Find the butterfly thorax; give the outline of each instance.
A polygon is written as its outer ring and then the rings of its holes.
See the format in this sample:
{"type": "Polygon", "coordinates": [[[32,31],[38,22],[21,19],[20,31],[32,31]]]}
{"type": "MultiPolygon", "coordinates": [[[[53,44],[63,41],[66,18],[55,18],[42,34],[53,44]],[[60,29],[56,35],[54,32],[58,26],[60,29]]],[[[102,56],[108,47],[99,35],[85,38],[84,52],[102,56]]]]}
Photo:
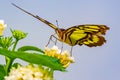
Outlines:
{"type": "Polygon", "coordinates": [[[72,43],[69,36],[71,33],[69,34],[70,33],[66,34],[66,31],[67,33],[66,29],[60,28],[58,28],[55,30],[59,40],[62,42],[69,44],[71,46],[73,46],[77,44],[72,44],[72,43]]]}

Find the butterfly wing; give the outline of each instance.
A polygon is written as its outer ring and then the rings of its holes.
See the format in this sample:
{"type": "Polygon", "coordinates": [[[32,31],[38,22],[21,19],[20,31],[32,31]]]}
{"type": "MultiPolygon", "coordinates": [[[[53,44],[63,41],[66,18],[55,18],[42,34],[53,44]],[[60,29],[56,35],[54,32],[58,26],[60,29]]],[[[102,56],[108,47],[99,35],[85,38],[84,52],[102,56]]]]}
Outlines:
{"type": "Polygon", "coordinates": [[[106,30],[110,29],[106,26],[104,25],[97,25],[85,24],[87,25],[82,25],[74,26],[70,28],[67,29],[64,34],[65,34],[64,37],[65,35],[64,41],[72,46],[76,45],[76,44],[80,45],[84,45],[83,44],[88,46],[91,47],[100,46],[105,42],[106,42],[105,38],[102,36],[105,35],[106,31],[106,30]]]}

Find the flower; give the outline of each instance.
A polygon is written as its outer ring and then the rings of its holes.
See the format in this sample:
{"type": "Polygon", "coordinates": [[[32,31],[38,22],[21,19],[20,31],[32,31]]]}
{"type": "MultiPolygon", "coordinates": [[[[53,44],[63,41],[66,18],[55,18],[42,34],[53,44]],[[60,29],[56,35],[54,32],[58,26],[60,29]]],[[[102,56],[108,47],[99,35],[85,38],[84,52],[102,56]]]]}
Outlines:
{"type": "Polygon", "coordinates": [[[7,25],[5,23],[4,25],[4,20],[0,20],[0,36],[1,36],[4,30],[7,25]]]}
{"type": "Polygon", "coordinates": [[[70,64],[71,63],[75,62],[74,61],[74,58],[70,56],[69,52],[67,50],[63,51],[57,48],[59,47],[56,46],[54,46],[51,48],[46,47],[45,50],[45,54],[49,56],[58,58],[59,59],[61,64],[62,64],[64,68],[68,67],[70,64]]]}
{"type": "Polygon", "coordinates": [[[49,69],[42,66],[38,66],[30,64],[26,66],[21,66],[19,65],[17,69],[14,67],[13,66],[10,72],[8,77],[7,75],[5,78],[5,80],[53,80],[53,74],[52,73],[53,71],[49,69]]]}

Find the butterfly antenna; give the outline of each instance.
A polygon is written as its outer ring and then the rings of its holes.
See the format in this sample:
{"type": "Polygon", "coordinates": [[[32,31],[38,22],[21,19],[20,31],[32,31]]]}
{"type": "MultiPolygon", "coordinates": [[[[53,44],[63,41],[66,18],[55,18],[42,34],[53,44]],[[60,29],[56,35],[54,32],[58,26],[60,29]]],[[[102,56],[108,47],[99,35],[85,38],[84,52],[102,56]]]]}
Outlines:
{"type": "Polygon", "coordinates": [[[59,27],[58,20],[56,20],[56,24],[59,29],[59,27]]]}

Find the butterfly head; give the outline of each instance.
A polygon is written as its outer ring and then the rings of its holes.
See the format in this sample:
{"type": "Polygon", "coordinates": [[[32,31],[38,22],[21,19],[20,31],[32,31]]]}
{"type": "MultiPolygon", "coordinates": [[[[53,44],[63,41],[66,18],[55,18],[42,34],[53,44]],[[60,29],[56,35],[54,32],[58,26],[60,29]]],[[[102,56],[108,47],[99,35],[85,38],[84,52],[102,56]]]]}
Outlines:
{"type": "Polygon", "coordinates": [[[59,38],[62,39],[65,29],[61,28],[57,28],[55,31],[59,38]]]}

